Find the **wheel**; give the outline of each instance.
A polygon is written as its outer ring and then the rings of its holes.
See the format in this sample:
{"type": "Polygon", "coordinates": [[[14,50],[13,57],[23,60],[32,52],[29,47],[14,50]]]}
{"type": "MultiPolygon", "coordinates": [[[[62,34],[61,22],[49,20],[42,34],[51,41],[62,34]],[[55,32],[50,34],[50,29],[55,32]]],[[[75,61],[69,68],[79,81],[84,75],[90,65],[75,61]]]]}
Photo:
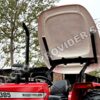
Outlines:
{"type": "Polygon", "coordinates": [[[83,100],[100,100],[100,89],[96,90],[98,89],[93,89],[95,90],[91,90],[85,95],[83,100]]]}

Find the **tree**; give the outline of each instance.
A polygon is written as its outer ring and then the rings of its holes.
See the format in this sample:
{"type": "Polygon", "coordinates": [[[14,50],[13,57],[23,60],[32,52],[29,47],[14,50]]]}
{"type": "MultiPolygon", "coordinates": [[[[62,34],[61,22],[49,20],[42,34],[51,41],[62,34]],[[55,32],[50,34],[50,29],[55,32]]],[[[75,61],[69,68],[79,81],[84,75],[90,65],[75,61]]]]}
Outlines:
{"type": "Polygon", "coordinates": [[[23,30],[22,27],[22,22],[25,22],[29,28],[31,34],[30,35],[31,38],[30,43],[30,58],[31,64],[36,64],[41,65],[39,59],[38,60],[39,50],[40,50],[39,47],[37,36],[37,23],[38,15],[43,11],[49,8],[54,6],[54,4],[55,0],[0,0],[0,30],[1,36],[0,34],[0,39],[1,51],[0,49],[1,56],[0,56],[4,63],[3,66],[9,66],[16,62],[24,63],[22,62],[24,62],[25,50],[25,38],[24,40],[25,35],[23,30]]]}

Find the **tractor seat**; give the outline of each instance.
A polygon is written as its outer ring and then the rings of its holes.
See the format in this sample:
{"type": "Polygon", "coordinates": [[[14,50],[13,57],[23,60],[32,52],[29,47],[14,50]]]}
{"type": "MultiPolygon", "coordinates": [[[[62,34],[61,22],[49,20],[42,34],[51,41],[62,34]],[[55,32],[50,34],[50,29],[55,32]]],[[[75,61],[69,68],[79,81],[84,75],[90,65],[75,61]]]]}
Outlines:
{"type": "Polygon", "coordinates": [[[53,86],[51,88],[51,95],[55,95],[63,97],[67,97],[68,95],[70,84],[69,86],[69,81],[64,80],[60,80],[55,82],[54,82],[53,86]]]}

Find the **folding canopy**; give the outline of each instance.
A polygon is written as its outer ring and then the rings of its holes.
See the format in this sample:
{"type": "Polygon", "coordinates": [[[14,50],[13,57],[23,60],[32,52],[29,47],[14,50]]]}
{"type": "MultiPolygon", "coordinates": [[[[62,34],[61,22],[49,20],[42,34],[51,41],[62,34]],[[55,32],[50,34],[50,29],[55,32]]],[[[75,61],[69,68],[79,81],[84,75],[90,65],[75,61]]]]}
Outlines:
{"type": "Polygon", "coordinates": [[[49,58],[53,60],[64,59],[64,62],[66,58],[66,64],[61,63],[57,64],[53,71],[58,73],[67,74],[76,74],[80,72],[83,67],[85,63],[86,62],[80,63],[81,59],[88,58],[86,59],[96,58],[93,56],[96,56],[97,62],[95,63],[91,63],[88,67],[86,71],[86,72],[90,72],[97,69],[99,67],[100,59],[99,54],[100,56],[100,51],[99,42],[100,44],[99,34],[97,30],[96,26],[93,20],[93,19],[88,12],[83,6],[79,5],[66,5],[64,6],[56,7],[43,12],[43,13],[40,14],[38,22],[39,44],[40,42],[41,53],[43,56],[45,63],[49,69],[50,68],[53,66],[50,63],[49,58]],[[70,62],[70,59],[75,59],[75,58],[79,60],[80,58],[80,61],[79,62],[71,61],[74,63],[68,63],[68,61],[70,62]],[[92,33],[94,37],[95,44],[93,42],[92,44],[91,35],[92,33]],[[47,45],[47,49],[46,50],[46,46],[43,40],[43,37],[45,40],[47,45]],[[46,52],[50,51],[49,52],[49,53],[46,52]],[[92,45],[94,44],[94,46],[92,45]]]}

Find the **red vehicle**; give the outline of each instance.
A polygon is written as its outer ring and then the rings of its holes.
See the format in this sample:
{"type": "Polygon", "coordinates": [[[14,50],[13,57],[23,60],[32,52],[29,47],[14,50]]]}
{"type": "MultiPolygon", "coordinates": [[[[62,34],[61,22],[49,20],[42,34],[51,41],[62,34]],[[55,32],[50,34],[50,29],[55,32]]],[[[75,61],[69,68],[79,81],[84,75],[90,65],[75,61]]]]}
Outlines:
{"type": "MultiPolygon", "coordinates": [[[[84,80],[84,73],[90,72],[95,70],[99,68],[100,60],[100,50],[99,46],[100,40],[98,31],[94,22],[92,18],[88,12],[83,6],[77,5],[64,5],[66,6],[56,7],[43,12],[39,17],[39,33],[39,40],[40,44],[41,52],[43,55],[45,63],[49,69],[50,70],[45,73],[48,75],[48,78],[43,76],[37,76],[30,80],[31,78],[30,76],[31,70],[20,70],[21,74],[17,73],[16,74],[16,79],[15,83],[11,83],[1,84],[0,87],[0,100],[100,100],[100,83],[91,82],[89,83],[84,80]],[[67,80],[62,80],[52,83],[50,78],[50,74],[52,71],[63,74],[78,74],[77,81],[71,86],[69,81],[67,80]],[[23,84],[22,80],[22,75],[25,79],[23,84]],[[40,80],[45,80],[45,82],[44,82],[40,80]]],[[[23,26],[26,32],[26,61],[24,69],[28,69],[29,61],[29,32],[25,24],[23,22],[23,26]]],[[[21,66],[17,64],[16,67],[21,67],[21,66]]]]}

